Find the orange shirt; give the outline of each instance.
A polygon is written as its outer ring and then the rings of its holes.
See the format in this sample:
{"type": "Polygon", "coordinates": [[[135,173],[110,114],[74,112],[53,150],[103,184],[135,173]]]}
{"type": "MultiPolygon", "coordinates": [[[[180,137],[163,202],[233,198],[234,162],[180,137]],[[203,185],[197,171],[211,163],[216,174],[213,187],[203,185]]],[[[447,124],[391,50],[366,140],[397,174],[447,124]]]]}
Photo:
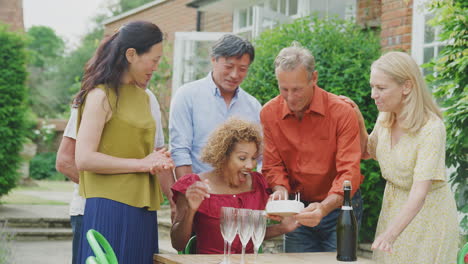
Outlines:
{"type": "Polygon", "coordinates": [[[289,109],[286,102],[281,95],[274,98],[263,107],[260,116],[264,134],[264,151],[262,172],[271,187],[282,185],[286,187],[290,193],[300,192],[302,200],[313,202],[320,202],[333,193],[343,195],[343,180],[351,180],[353,193],[358,189],[363,177],[360,173],[360,162],[361,156],[358,120],[352,107],[333,94],[327,92],[316,86],[310,107],[305,111],[302,120],[297,119],[289,109]]]}

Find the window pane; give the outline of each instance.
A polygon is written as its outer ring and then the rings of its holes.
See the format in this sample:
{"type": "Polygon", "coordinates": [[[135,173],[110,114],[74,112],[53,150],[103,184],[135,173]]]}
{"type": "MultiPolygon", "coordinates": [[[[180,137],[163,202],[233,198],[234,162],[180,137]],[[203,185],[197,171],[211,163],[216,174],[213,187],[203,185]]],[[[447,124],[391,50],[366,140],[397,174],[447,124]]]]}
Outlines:
{"type": "Polygon", "coordinates": [[[445,47],[447,45],[443,44],[445,45],[441,45],[437,47],[436,57],[437,56],[439,56],[445,47]]]}
{"type": "Polygon", "coordinates": [[[253,7],[251,7],[253,6],[249,7],[248,12],[248,26],[251,26],[253,22],[253,7]]]}
{"type": "Polygon", "coordinates": [[[428,62],[434,57],[434,47],[428,47],[424,48],[424,54],[423,63],[427,63],[428,62]]]}
{"type": "Polygon", "coordinates": [[[435,29],[426,22],[432,19],[433,15],[431,14],[429,14],[425,16],[425,28],[424,39],[424,43],[430,43],[434,42],[435,38],[435,29]]]}
{"type": "MultiPolygon", "coordinates": [[[[434,47],[426,47],[425,49],[424,47],[424,52],[423,63],[428,63],[434,56],[434,47]]],[[[423,68],[423,71],[424,75],[432,74],[433,73],[433,69],[429,68],[423,68]]]]}
{"type": "Polygon", "coordinates": [[[195,44],[195,49],[193,53],[197,55],[192,57],[191,63],[193,67],[193,71],[194,76],[193,80],[197,80],[202,78],[207,75],[205,74],[210,71],[212,66],[210,61],[211,60],[205,59],[210,57],[211,48],[214,43],[215,42],[209,41],[197,41],[193,44],[195,44]]]}
{"type": "Polygon", "coordinates": [[[356,9],[355,1],[347,0],[308,0],[312,2],[310,2],[310,11],[313,15],[313,13],[318,13],[319,18],[326,17],[332,17],[337,16],[342,19],[350,19],[355,17],[356,9]]]}
{"type": "Polygon", "coordinates": [[[325,17],[328,13],[328,8],[327,10],[328,4],[328,0],[313,0],[315,1],[311,2],[311,8],[310,10],[311,14],[317,13],[320,18],[321,18],[325,17]]]}
{"type": "Polygon", "coordinates": [[[290,16],[295,15],[298,13],[298,0],[289,0],[289,14],[290,16]]]}
{"type": "Polygon", "coordinates": [[[425,43],[430,43],[434,42],[435,36],[434,28],[428,25],[425,25],[424,42],[425,43]]]}
{"type": "Polygon", "coordinates": [[[247,26],[247,9],[243,9],[239,11],[239,28],[242,28],[247,26]]]}
{"type": "Polygon", "coordinates": [[[286,1],[288,0],[280,0],[280,13],[286,15],[286,1]]]}
{"type": "Polygon", "coordinates": [[[345,12],[346,8],[350,5],[349,1],[337,0],[328,0],[327,6],[328,8],[328,14],[326,14],[330,17],[337,16],[342,19],[346,18],[345,17],[345,12]]]}
{"type": "Polygon", "coordinates": [[[278,10],[278,0],[270,0],[270,6],[271,10],[276,11],[278,10]]]}

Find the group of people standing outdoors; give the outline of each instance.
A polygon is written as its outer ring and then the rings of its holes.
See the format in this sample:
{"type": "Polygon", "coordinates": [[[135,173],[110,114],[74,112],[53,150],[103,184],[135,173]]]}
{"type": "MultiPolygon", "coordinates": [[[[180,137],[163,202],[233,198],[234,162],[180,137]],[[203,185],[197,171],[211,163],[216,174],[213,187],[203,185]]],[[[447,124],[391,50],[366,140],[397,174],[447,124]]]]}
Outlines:
{"type": "MultiPolygon", "coordinates": [[[[418,66],[408,54],[401,52],[388,52],[372,64],[370,82],[371,95],[380,113],[372,133],[368,135],[359,107],[349,98],[332,94],[317,86],[319,74],[315,69],[315,60],[311,52],[296,43],[281,50],[275,60],[275,73],[280,94],[263,106],[241,87],[255,56],[254,48],[250,42],[234,35],[225,35],[213,45],[211,55],[212,70],[205,78],[183,85],[173,96],[170,109],[169,134],[169,150],[165,149],[159,106],[155,96],[146,88],[162,56],[163,34],[157,26],[148,22],[138,21],[125,24],[113,35],[103,41],[85,68],[81,89],[75,98],[71,116],[57,155],[57,169],[76,183],[70,214],[74,231],[73,263],[83,263],[92,252],[85,238],[86,231],[93,228],[103,234],[112,246],[120,263],[152,263],[152,255],[158,252],[157,212],[164,193],[171,203],[172,219],[171,239],[174,249],[182,250],[194,233],[197,237],[197,254],[222,254],[224,245],[219,226],[219,213],[222,206],[263,210],[271,197],[285,199],[299,192],[306,209],[294,216],[282,218],[280,223],[267,228],[266,239],[285,234],[285,252],[320,252],[336,250],[336,222],[343,199],[342,183],[348,179],[353,185],[352,204],[359,222],[363,211],[360,185],[365,179],[360,172],[360,159],[370,158],[377,159],[387,182],[375,240],[372,246],[376,263],[455,263],[458,237],[458,226],[455,203],[445,175],[445,129],[440,111],[426,86],[418,66]]],[[[232,245],[233,252],[241,252],[241,242],[236,238],[232,245]]],[[[252,245],[247,245],[247,252],[252,252],[252,245]]]]}

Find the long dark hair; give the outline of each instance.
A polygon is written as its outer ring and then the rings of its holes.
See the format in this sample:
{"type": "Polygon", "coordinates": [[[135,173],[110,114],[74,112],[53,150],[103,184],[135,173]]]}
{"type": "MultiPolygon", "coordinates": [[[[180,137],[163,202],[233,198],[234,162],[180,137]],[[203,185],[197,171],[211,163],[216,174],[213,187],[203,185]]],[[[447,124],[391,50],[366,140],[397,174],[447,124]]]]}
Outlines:
{"type": "Polygon", "coordinates": [[[122,77],[128,66],[128,62],[125,54],[127,49],[134,48],[138,55],[148,52],[153,45],[160,43],[163,39],[163,35],[159,27],[152,23],[144,21],[134,21],[124,25],[115,33],[111,36],[103,40],[97,49],[93,57],[86,63],[84,75],[81,84],[81,89],[74,99],[73,106],[78,107],[83,101],[85,94],[89,91],[93,89],[98,85],[103,84],[108,88],[113,89],[116,93],[118,98],[119,93],[118,88],[120,86],[122,77]]]}

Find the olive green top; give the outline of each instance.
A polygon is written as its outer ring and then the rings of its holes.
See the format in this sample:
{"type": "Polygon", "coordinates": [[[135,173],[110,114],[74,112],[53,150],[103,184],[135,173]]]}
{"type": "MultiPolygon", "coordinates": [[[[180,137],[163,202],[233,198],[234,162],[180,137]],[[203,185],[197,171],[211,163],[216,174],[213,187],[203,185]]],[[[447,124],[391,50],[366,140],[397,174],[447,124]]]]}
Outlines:
{"type": "MultiPolygon", "coordinates": [[[[102,90],[107,93],[107,98],[112,110],[112,115],[109,121],[105,123],[102,133],[97,151],[114,157],[133,159],[140,159],[145,157],[153,151],[156,126],[155,121],[151,114],[149,98],[144,90],[134,85],[122,85],[119,90],[119,94],[118,101],[114,90],[100,85],[95,87],[102,90]]],[[[156,175],[152,175],[148,172],[142,173],[100,174],[87,171],[80,171],[80,195],[86,198],[91,198],[95,197],[106,198],[132,206],[141,208],[146,207],[151,211],[158,210],[162,201],[162,195],[159,181],[156,175]]],[[[79,130],[81,119],[86,101],[86,97],[78,110],[78,121],[77,130],[79,130]]]]}

